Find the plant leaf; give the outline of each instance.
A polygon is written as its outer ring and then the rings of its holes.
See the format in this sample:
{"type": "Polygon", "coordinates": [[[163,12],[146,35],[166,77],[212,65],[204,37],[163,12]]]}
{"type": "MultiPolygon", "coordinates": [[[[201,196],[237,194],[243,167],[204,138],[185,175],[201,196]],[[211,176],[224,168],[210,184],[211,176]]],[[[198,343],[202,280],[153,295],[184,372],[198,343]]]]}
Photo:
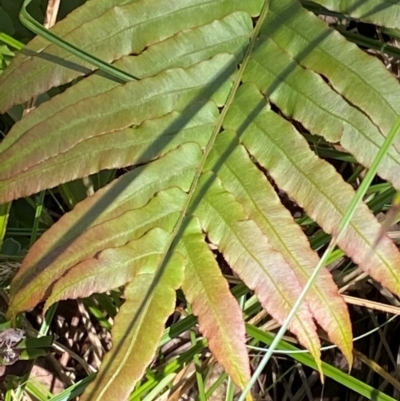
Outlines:
{"type": "Polygon", "coordinates": [[[362,1],[346,0],[342,0],[338,1],[334,0],[313,0],[313,2],[317,3],[330,10],[349,15],[355,19],[359,19],[368,22],[381,26],[392,28],[400,28],[399,18],[400,14],[400,5],[396,2],[384,0],[366,0],[362,1]]]}
{"type": "MultiPolygon", "coordinates": [[[[306,236],[286,208],[282,204],[275,191],[264,175],[254,165],[244,147],[238,143],[238,139],[233,132],[226,131],[218,137],[214,149],[214,156],[209,162],[209,167],[213,170],[220,159],[225,161],[218,171],[218,175],[224,187],[235,196],[236,200],[243,206],[248,216],[255,221],[267,237],[275,251],[280,252],[295,274],[303,287],[312,273],[319,260],[317,253],[311,249],[306,236]],[[229,146],[236,146],[229,156],[225,158],[224,153],[229,146]]],[[[307,301],[315,319],[328,334],[333,343],[338,345],[351,365],[352,357],[352,331],[346,303],[338,293],[337,287],[328,271],[324,269],[317,278],[307,297],[307,301]]]]}
{"type": "MultiPolygon", "coordinates": [[[[295,275],[280,253],[276,252],[271,246],[257,225],[253,221],[248,220],[240,204],[228,193],[222,187],[218,179],[211,174],[205,173],[199,186],[197,197],[202,200],[194,212],[199,219],[211,242],[217,246],[231,267],[247,285],[250,289],[254,290],[263,306],[278,322],[282,323],[301,292],[301,287],[295,275]]],[[[300,308],[295,318],[290,325],[290,330],[297,335],[300,341],[311,353],[316,359],[317,363],[320,363],[319,340],[308,304],[304,303],[300,308]]]]}
{"type": "MultiPolygon", "coordinates": [[[[63,216],[57,224],[52,226],[31,249],[14,279],[11,294],[11,305],[7,314],[11,317],[21,311],[34,307],[37,303],[41,302],[55,282],[74,266],[85,260],[93,258],[102,250],[119,247],[134,239],[139,238],[153,227],[159,227],[170,232],[175,225],[186,199],[185,191],[190,184],[201,153],[197,145],[193,143],[188,143],[147,166],[135,169],[97,192],[91,197],[78,204],[73,211],[63,216]],[[165,167],[169,168],[169,174],[166,173],[165,167]],[[110,204],[110,197],[114,200],[110,204]],[[159,179],[163,174],[163,180],[159,179]],[[105,231],[108,235],[104,236],[105,231]]],[[[118,282],[120,273],[116,270],[115,275],[118,282]]],[[[109,285],[115,288],[111,279],[109,285]]]]}
{"type": "MultiPolygon", "coordinates": [[[[167,69],[180,67],[187,68],[201,61],[207,60],[220,53],[240,54],[246,45],[252,30],[252,22],[248,13],[236,12],[206,25],[186,30],[161,42],[154,43],[144,52],[134,57],[128,56],[116,61],[116,66],[137,76],[144,77],[151,77],[167,69]]],[[[9,146],[30,129],[66,108],[75,104],[84,99],[91,98],[115,88],[121,84],[99,74],[93,74],[81,80],[60,95],[52,99],[51,107],[41,107],[39,112],[36,108],[14,127],[14,136],[6,138],[9,146]]]]}
{"type": "MultiPolygon", "coordinates": [[[[366,55],[301,6],[297,0],[251,0],[244,2],[237,0],[101,0],[89,2],[54,27],[54,33],[142,79],[124,84],[111,79],[73,56],[37,38],[26,47],[33,54],[20,53],[0,79],[0,111],[60,84],[69,83],[68,88],[21,119],[0,144],[0,204],[104,169],[132,166],[130,171],[79,204],[52,227],[33,245],[11,287],[10,318],[47,299],[46,307],[60,299],[85,296],[127,284],[125,302],[113,330],[114,346],[92,388],[97,399],[125,399],[153,356],[165,320],[173,308],[173,290],[181,286],[199,318],[199,327],[209,341],[210,348],[241,388],[249,378],[249,368],[240,309],[230,294],[208,244],[212,243],[234,272],[257,294],[262,305],[279,323],[285,319],[319,259],[268,181],[268,175],[327,232],[336,236],[339,222],[355,193],[332,167],[314,154],[294,126],[298,120],[308,131],[346,148],[356,159],[368,167],[394,120],[399,116],[399,85],[378,61],[366,55]],[[131,308],[138,309],[160,266],[167,268],[154,294],[130,332],[131,308]]],[[[352,332],[346,308],[327,270],[323,271],[289,328],[321,365],[316,321],[351,361],[352,332]]],[[[381,226],[363,204],[339,245],[362,269],[400,296],[399,252],[387,236],[375,247],[381,226]]],[[[400,189],[399,140],[378,172],[400,189]]]]}
{"type": "Polygon", "coordinates": [[[60,300],[73,299],[88,297],[94,293],[103,293],[124,285],[136,277],[143,267],[148,266],[154,266],[158,264],[159,260],[164,253],[166,245],[171,234],[158,228],[154,228],[139,239],[131,241],[122,246],[103,250],[90,259],[86,259],[69,269],[66,274],[59,279],[54,286],[51,293],[46,302],[44,309],[45,311],[54,303],[60,300]]]}
{"type": "MultiPolygon", "coordinates": [[[[235,66],[231,57],[225,54],[186,69],[173,69],[160,74],[156,77],[119,86],[110,91],[78,103],[61,111],[32,128],[18,140],[9,144],[7,139],[0,144],[0,162],[5,167],[0,174],[0,203],[23,196],[96,172],[100,169],[128,166],[133,163],[142,163],[159,155],[160,147],[154,146],[154,140],[150,144],[142,143],[142,147],[137,147],[138,138],[132,137],[131,131],[122,131],[122,136],[114,135],[116,131],[165,115],[174,111],[186,111],[182,121],[175,119],[173,124],[158,128],[158,135],[166,133],[166,142],[171,134],[186,125],[188,116],[194,117],[202,107],[204,101],[211,97],[217,103],[223,102],[230,82],[215,81],[215,74],[221,73],[226,79],[231,75],[235,66]],[[94,149],[98,149],[89,160],[86,155],[94,149]],[[107,145],[107,140],[115,146],[113,152],[107,145]],[[40,174],[41,180],[32,179],[40,174]],[[134,146],[128,147],[133,138],[134,146]],[[71,112],[76,117],[71,120],[71,112]],[[49,132],[44,137],[41,132],[49,132]],[[109,103],[110,95],[114,100],[109,103]],[[10,157],[11,153],[18,157],[10,157]],[[186,110],[192,104],[191,110],[186,110]],[[69,167],[74,163],[74,169],[69,167]]],[[[198,125],[208,124],[204,119],[199,118],[198,125]]],[[[209,123],[212,114],[205,114],[209,123]]],[[[172,121],[161,120],[165,124],[172,121]]],[[[18,125],[13,132],[18,132],[18,125]]]]}
{"type": "MultiPolygon", "coordinates": [[[[235,102],[232,106],[225,121],[225,127],[235,130],[249,153],[270,173],[277,185],[291,195],[300,206],[304,208],[309,216],[313,219],[328,233],[337,235],[338,225],[354,194],[352,187],[344,182],[332,166],[317,157],[309,148],[304,138],[295,130],[293,126],[268,108],[264,97],[254,85],[248,84],[241,87],[235,102]],[[250,123],[247,116],[257,110],[261,110],[250,123]]],[[[361,204],[342,239],[338,245],[358,264],[369,274],[396,294],[400,294],[400,254],[391,240],[385,235],[375,247],[376,240],[380,237],[380,225],[365,204],[361,204]]]]}
{"type": "Polygon", "coordinates": [[[182,287],[187,300],[192,305],[193,313],[198,316],[200,329],[208,340],[210,349],[234,381],[243,389],[250,378],[249,360],[246,347],[245,328],[241,310],[237,302],[230,292],[227,282],[223,277],[214,257],[204,241],[204,237],[198,222],[192,221],[186,230],[179,247],[180,252],[186,257],[185,276],[182,287]]]}
{"type": "MultiPolygon", "coordinates": [[[[130,54],[139,54],[147,47],[156,42],[160,42],[184,30],[209,23],[237,11],[244,11],[251,15],[257,15],[263,0],[249,0],[245,2],[238,0],[177,0],[173,2],[150,0],[143,2],[123,0],[103,0],[95,4],[89,2],[72,13],[70,17],[56,25],[51,31],[61,36],[67,41],[108,63],[130,54]]],[[[15,104],[19,104],[53,87],[67,83],[80,76],[90,74],[94,67],[66,51],[36,37],[16,58],[0,78],[0,85],[4,88],[0,97],[0,114],[15,104]]]]}
{"type": "Polygon", "coordinates": [[[131,283],[126,286],[124,293],[126,299],[117,316],[112,330],[113,346],[110,352],[105,357],[97,376],[97,380],[89,385],[81,400],[102,401],[126,400],[138,380],[143,376],[145,369],[153,357],[163,332],[166,319],[173,311],[175,307],[175,291],[183,282],[183,259],[176,253],[166,267],[163,275],[150,297],[146,306],[140,309],[154,278],[155,273],[154,264],[143,263],[142,267],[131,283]]]}
{"type": "MultiPolygon", "coordinates": [[[[353,44],[348,42],[338,33],[328,28],[323,21],[302,9],[298,3],[288,0],[271,2],[270,19],[259,36],[266,38],[253,54],[247,70],[245,80],[255,83],[260,90],[288,117],[301,122],[311,133],[322,136],[332,143],[340,142],[345,149],[354,154],[359,162],[368,167],[400,113],[400,91],[396,80],[375,57],[368,56],[353,44]],[[267,63],[266,56],[273,57],[274,63],[267,63]],[[318,74],[324,76],[330,83],[325,82],[318,74]],[[289,13],[291,18],[285,18],[289,13]]],[[[382,177],[390,181],[396,188],[400,188],[400,177],[397,173],[400,161],[400,136],[380,166],[378,172],[382,177]]]]}

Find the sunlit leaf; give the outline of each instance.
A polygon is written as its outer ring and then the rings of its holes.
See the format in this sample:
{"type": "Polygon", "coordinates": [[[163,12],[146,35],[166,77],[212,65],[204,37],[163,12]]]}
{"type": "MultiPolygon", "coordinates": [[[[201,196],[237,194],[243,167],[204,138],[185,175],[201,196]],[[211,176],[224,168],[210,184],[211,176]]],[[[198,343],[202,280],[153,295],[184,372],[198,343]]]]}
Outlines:
{"type": "MultiPolygon", "coordinates": [[[[188,143],[183,147],[172,151],[163,158],[147,166],[132,171],[99,191],[93,196],[78,204],[74,210],[65,216],[55,225],[51,227],[31,249],[14,279],[11,294],[12,303],[8,312],[11,317],[19,312],[33,307],[45,297],[48,289],[73,266],[93,258],[104,249],[122,246],[131,240],[139,238],[154,226],[168,231],[172,230],[186,199],[185,193],[191,181],[200,153],[198,146],[193,143],[188,143]],[[165,174],[163,163],[169,165],[169,174],[165,174]]],[[[112,288],[116,287],[111,280],[107,285],[112,288]]],[[[121,273],[115,271],[116,278],[121,273]]]]}
{"type": "Polygon", "coordinates": [[[209,341],[209,346],[211,350],[235,382],[244,387],[250,377],[249,360],[245,343],[245,329],[241,311],[237,302],[230,292],[227,284],[213,255],[205,243],[200,226],[192,223],[186,231],[181,243],[182,254],[186,255],[185,277],[182,287],[188,301],[192,304],[193,313],[198,316],[200,329],[209,341]]]}
{"type": "MultiPolygon", "coordinates": [[[[89,2],[73,12],[70,16],[54,26],[52,31],[83,50],[107,62],[111,62],[129,54],[139,54],[152,44],[165,40],[184,30],[210,23],[238,11],[243,11],[251,15],[258,15],[263,0],[248,0],[244,2],[240,0],[176,0],[172,2],[149,0],[143,2],[124,0],[101,0],[94,2],[89,2]]],[[[40,38],[35,38],[25,50],[17,56],[15,60],[0,78],[0,84],[3,89],[0,96],[0,113],[13,105],[21,103],[53,87],[69,82],[75,78],[89,73],[95,68],[91,65],[40,38]]]]}
{"type": "Polygon", "coordinates": [[[153,267],[157,264],[148,264],[144,263],[131,283],[127,285],[124,294],[126,299],[117,316],[112,330],[113,342],[113,347],[104,360],[98,374],[97,380],[89,385],[85,393],[80,399],[84,401],[105,400],[113,401],[127,399],[135,384],[143,375],[146,367],[154,356],[160,338],[164,330],[165,321],[175,308],[175,290],[182,284],[183,276],[183,259],[175,256],[165,268],[164,274],[148,300],[147,305],[143,307],[143,302],[152,283],[155,271],[153,267]]]}
{"type": "MultiPolygon", "coordinates": [[[[245,84],[240,89],[236,102],[231,108],[226,120],[226,127],[235,130],[250,154],[270,173],[277,185],[291,195],[302,208],[328,233],[337,235],[338,223],[344,214],[354,194],[352,187],[344,181],[332,166],[317,157],[310,149],[304,138],[296,131],[292,125],[272,111],[265,103],[264,97],[253,84],[245,84]],[[261,110],[251,122],[246,124],[248,114],[257,108],[261,110]]],[[[365,205],[361,203],[343,238],[338,244],[347,254],[369,274],[396,294],[400,294],[400,255],[398,249],[386,235],[376,244],[381,232],[381,226],[365,205]]]]}
{"type": "MultiPolygon", "coordinates": [[[[301,287],[294,273],[281,254],[273,249],[257,225],[252,221],[247,220],[244,211],[235,198],[224,190],[217,179],[210,174],[206,174],[199,186],[202,202],[194,212],[199,219],[211,242],[218,247],[233,270],[237,273],[250,289],[254,290],[263,306],[282,324],[300,294],[301,287]]],[[[290,330],[297,334],[302,344],[308,348],[315,358],[319,361],[319,341],[308,304],[304,303],[300,308],[295,318],[290,325],[290,330]]]]}
{"type": "MultiPolygon", "coordinates": [[[[301,284],[305,285],[319,259],[317,253],[312,250],[304,233],[288,211],[282,204],[272,186],[261,172],[254,165],[244,147],[238,144],[238,138],[230,131],[225,131],[218,139],[214,147],[215,159],[210,160],[210,166],[217,164],[219,160],[223,158],[224,151],[227,147],[235,145],[235,149],[217,172],[224,187],[231,192],[242,205],[247,213],[258,225],[269,240],[272,246],[276,251],[280,252],[293,271],[301,284]]],[[[338,296],[338,290],[331,276],[328,271],[323,270],[318,277],[307,298],[309,306],[317,322],[325,329],[332,341],[340,347],[348,360],[352,361],[352,343],[351,324],[344,300],[338,296]]]]}

